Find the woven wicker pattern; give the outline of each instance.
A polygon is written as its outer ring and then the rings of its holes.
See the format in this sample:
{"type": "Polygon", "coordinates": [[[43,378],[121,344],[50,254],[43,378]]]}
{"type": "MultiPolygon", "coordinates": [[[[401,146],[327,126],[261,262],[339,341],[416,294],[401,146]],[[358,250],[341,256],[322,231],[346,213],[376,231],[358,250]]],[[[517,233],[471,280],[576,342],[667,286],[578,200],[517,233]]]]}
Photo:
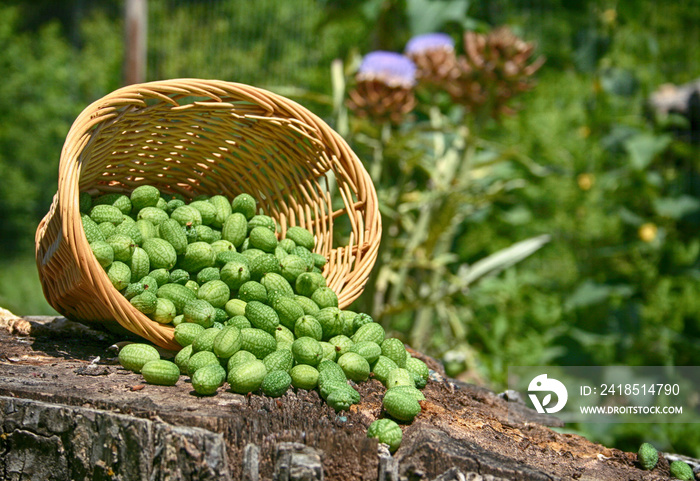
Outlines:
{"type": "Polygon", "coordinates": [[[319,118],[294,102],[273,93],[245,85],[214,80],[180,79],[133,85],[115,91],[87,107],[72,125],[61,154],[57,195],[36,233],[36,258],[43,289],[48,302],[66,317],[86,322],[97,322],[112,328],[120,326],[163,347],[176,349],[171,327],[158,324],[135,309],[112,285],[92,253],[83,231],[79,209],[79,192],[129,192],[139,185],[151,184],[166,192],[179,192],[189,199],[200,194],[222,194],[232,197],[244,191],[258,198],[259,206],[281,224],[281,236],[292,225],[302,225],[316,234],[316,250],[330,259],[323,271],[329,285],[337,292],[341,308],[347,306],[360,295],[376,259],[382,229],[374,186],[362,164],[343,139],[319,118]]]}

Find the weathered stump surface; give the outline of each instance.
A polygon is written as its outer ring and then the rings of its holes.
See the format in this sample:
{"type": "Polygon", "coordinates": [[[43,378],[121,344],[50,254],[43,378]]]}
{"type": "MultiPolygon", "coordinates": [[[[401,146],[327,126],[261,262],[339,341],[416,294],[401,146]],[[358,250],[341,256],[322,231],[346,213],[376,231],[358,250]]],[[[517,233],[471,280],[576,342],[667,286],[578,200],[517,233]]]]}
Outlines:
{"type": "Polygon", "coordinates": [[[313,392],[291,390],[278,400],[256,395],[242,396],[222,389],[212,397],[196,397],[184,375],[174,388],[144,384],[142,376],[123,370],[118,364],[111,346],[115,338],[61,320],[29,319],[32,334],[11,332],[0,327],[0,480],[142,480],[209,480],[393,480],[406,479],[443,480],[542,480],[577,479],[614,481],[666,479],[668,472],[666,461],[651,474],[634,466],[635,455],[592,443],[581,437],[556,432],[537,422],[552,421],[522,407],[515,418],[508,416],[508,403],[488,390],[438,377],[426,386],[422,412],[411,425],[404,426],[404,442],[393,456],[374,440],[366,437],[366,427],[381,415],[382,385],[376,380],[357,385],[363,401],[345,413],[336,413],[313,392]]]}

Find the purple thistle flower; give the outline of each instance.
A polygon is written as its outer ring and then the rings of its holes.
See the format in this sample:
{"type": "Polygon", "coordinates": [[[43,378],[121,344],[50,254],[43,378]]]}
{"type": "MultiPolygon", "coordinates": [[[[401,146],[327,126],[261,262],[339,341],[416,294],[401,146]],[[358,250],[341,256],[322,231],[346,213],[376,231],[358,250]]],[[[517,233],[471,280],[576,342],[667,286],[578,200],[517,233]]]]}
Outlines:
{"type": "Polygon", "coordinates": [[[394,52],[384,51],[375,51],[364,56],[358,70],[357,77],[358,80],[374,80],[382,82],[391,87],[399,87],[410,88],[414,86],[415,82],[416,66],[408,57],[394,52]]]}
{"type": "Polygon", "coordinates": [[[449,35],[442,33],[429,33],[416,36],[410,39],[406,45],[405,52],[408,55],[421,54],[433,50],[454,50],[454,41],[449,35]]]}

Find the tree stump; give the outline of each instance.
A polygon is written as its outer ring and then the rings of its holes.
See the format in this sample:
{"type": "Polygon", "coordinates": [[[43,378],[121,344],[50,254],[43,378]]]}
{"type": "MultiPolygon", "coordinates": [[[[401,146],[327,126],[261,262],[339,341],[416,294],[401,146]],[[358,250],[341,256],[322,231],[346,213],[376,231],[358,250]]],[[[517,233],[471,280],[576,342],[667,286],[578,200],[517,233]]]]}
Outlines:
{"type": "Polygon", "coordinates": [[[557,425],[557,420],[519,406],[513,416],[513,405],[489,390],[445,378],[438,367],[424,390],[421,415],[405,427],[402,446],[392,456],[384,445],[366,437],[367,426],[380,416],[384,387],[375,379],[357,385],[363,400],[346,412],[336,413],[313,391],[291,390],[277,400],[260,395],[241,396],[221,388],[215,396],[197,397],[184,375],[174,388],[146,384],[141,376],[122,369],[116,360],[115,337],[60,318],[23,318],[0,326],[0,480],[19,480],[263,480],[440,480],[653,480],[668,479],[668,465],[663,458],[653,472],[642,471],[636,464],[636,455],[594,444],[579,436],[555,432],[544,424],[557,425]]]}

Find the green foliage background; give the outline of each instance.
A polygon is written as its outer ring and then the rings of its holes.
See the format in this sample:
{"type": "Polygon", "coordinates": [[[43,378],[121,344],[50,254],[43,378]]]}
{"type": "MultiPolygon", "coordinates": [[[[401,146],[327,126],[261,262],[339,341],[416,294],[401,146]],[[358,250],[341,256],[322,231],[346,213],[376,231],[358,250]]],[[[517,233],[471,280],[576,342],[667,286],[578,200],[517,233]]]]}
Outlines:
{"type": "MultiPolygon", "coordinates": [[[[446,275],[458,276],[457,265],[471,265],[521,240],[548,233],[552,241],[527,259],[448,296],[454,310],[447,322],[419,322],[411,308],[377,316],[394,334],[445,361],[450,374],[503,390],[508,365],[568,364],[573,365],[700,365],[700,239],[697,235],[700,212],[697,141],[651,121],[644,106],[649,94],[665,82],[682,83],[700,77],[700,4],[691,0],[664,3],[594,0],[575,2],[552,0],[469,2],[465,0],[286,0],[150,0],[148,80],[186,76],[218,78],[267,87],[297,99],[345,133],[369,168],[376,153],[380,126],[344,122],[337,101],[334,105],[330,66],[336,57],[344,60],[348,76],[360,55],[376,49],[400,51],[412,34],[441,29],[459,39],[464,28],[484,31],[506,23],[528,41],[535,41],[547,62],[537,75],[537,89],[519,98],[520,112],[499,122],[482,120],[477,126],[466,116],[482,165],[456,208],[463,217],[449,247],[451,261],[440,267],[446,275]]],[[[33,235],[56,190],[59,151],[72,121],[86,105],[122,85],[123,42],[121,2],[1,0],[0,5],[0,267],[0,305],[20,314],[50,313],[39,286],[33,259],[33,235]]],[[[640,425],[575,427],[598,441],[633,451],[644,440],[655,442],[659,448],[700,456],[700,431],[689,426],[640,425]]],[[[417,167],[421,156],[405,157],[421,140],[407,129],[381,152],[387,158],[404,159],[411,168],[404,173],[419,187],[429,173],[417,167]]],[[[415,227],[410,196],[401,198],[386,218],[407,230],[415,227]]],[[[372,311],[375,299],[368,294],[359,301],[356,309],[372,311]]],[[[376,183],[381,196],[391,198],[390,184],[376,183]]],[[[377,293],[376,278],[367,291],[377,293]]]]}

